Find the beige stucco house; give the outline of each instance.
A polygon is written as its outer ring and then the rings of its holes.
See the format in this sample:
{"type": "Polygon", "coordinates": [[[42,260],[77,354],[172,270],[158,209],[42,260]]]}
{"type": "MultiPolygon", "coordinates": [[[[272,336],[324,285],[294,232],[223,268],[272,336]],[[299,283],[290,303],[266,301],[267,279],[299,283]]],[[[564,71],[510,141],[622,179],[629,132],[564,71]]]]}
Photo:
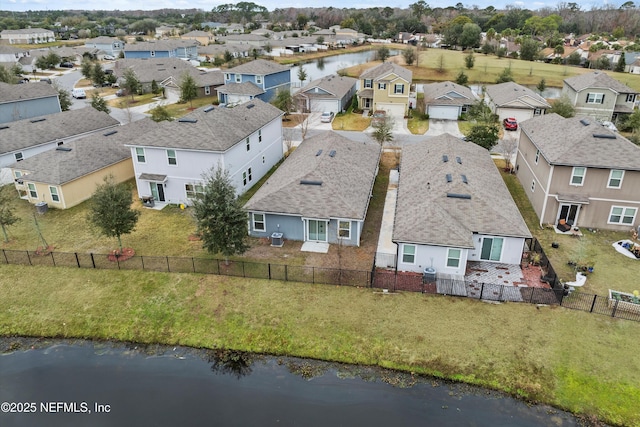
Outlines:
{"type": "Polygon", "coordinates": [[[626,231],[638,225],[638,211],[640,204],[640,148],[625,138],[585,116],[566,119],[556,114],[550,114],[522,122],[516,165],[517,175],[539,218],[540,224],[557,224],[561,219],[572,226],[626,231]]]}
{"type": "Polygon", "coordinates": [[[409,106],[409,99],[410,87],[412,80],[412,72],[394,63],[385,62],[367,70],[360,75],[360,88],[357,94],[360,108],[373,111],[378,110],[385,110],[389,115],[397,117],[403,117],[407,115],[409,106]]]}
{"type": "Polygon", "coordinates": [[[215,42],[215,38],[214,35],[208,32],[199,30],[195,30],[184,34],[180,36],[181,39],[186,40],[193,40],[198,42],[202,46],[206,46],[210,44],[215,42]]]}

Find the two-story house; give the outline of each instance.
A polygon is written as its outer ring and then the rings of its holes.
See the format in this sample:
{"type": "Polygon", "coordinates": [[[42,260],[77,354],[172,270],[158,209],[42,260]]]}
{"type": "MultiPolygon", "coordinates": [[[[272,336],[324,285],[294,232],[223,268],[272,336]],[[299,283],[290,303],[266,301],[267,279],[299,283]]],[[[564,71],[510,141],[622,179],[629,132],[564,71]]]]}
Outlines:
{"type": "Polygon", "coordinates": [[[493,85],[487,87],[485,95],[485,101],[493,113],[498,115],[500,122],[506,118],[514,118],[519,122],[544,114],[551,106],[543,97],[526,87],[513,82],[507,82],[499,84],[493,85]]]}
{"type": "Polygon", "coordinates": [[[138,192],[141,197],[153,197],[156,204],[191,204],[191,200],[203,192],[203,174],[215,167],[221,167],[228,171],[230,179],[239,195],[250,188],[264,176],[283,156],[281,110],[260,100],[255,100],[232,108],[212,106],[203,107],[176,121],[158,123],[156,128],[131,140],[129,144],[133,161],[138,192]]]}
{"type": "Polygon", "coordinates": [[[612,121],[623,115],[627,115],[633,112],[638,92],[601,71],[594,72],[565,79],[563,85],[563,94],[567,95],[576,110],[576,115],[588,115],[599,121],[612,121]]]}
{"type": "Polygon", "coordinates": [[[268,103],[275,95],[278,90],[289,90],[291,81],[290,68],[272,61],[257,59],[226,70],[224,76],[224,85],[218,88],[219,100],[221,104],[233,104],[245,102],[258,98],[268,103]]]}
{"type": "Polygon", "coordinates": [[[125,42],[117,38],[113,37],[103,36],[85,40],[85,47],[91,49],[97,49],[105,54],[110,55],[116,58],[119,57],[120,53],[124,50],[125,42]]]}
{"type": "Polygon", "coordinates": [[[197,50],[198,42],[191,40],[160,40],[156,41],[141,42],[130,44],[126,44],[124,48],[124,57],[128,59],[133,58],[170,58],[174,57],[182,59],[193,60],[197,60],[197,50]]]}
{"type": "Polygon", "coordinates": [[[390,115],[397,117],[403,117],[407,115],[409,106],[409,99],[410,87],[412,80],[412,72],[394,63],[389,62],[385,62],[367,70],[360,75],[359,80],[359,90],[357,94],[360,108],[370,110],[384,110],[390,115]]]}
{"type": "Polygon", "coordinates": [[[7,40],[9,44],[31,44],[46,43],[55,41],[55,35],[53,31],[40,28],[25,28],[27,29],[7,30],[0,31],[0,40],[7,40]]]}
{"type": "Polygon", "coordinates": [[[198,30],[194,30],[184,34],[179,37],[183,40],[192,40],[198,42],[200,46],[206,46],[210,44],[215,42],[215,38],[213,34],[209,32],[205,31],[198,30]]]}
{"type": "Polygon", "coordinates": [[[21,58],[28,58],[30,55],[29,51],[25,49],[20,49],[10,46],[0,45],[0,63],[5,64],[9,66],[19,62],[21,58]]]}
{"type": "Polygon", "coordinates": [[[625,231],[637,225],[637,215],[640,205],[640,148],[625,138],[601,125],[591,118],[584,117],[564,118],[556,114],[550,114],[532,119],[522,123],[516,163],[517,175],[539,218],[540,224],[557,224],[561,220],[576,227],[598,228],[625,231]]]}
{"type": "Polygon", "coordinates": [[[4,123],[61,112],[58,92],[52,85],[38,82],[34,83],[15,85],[0,82],[0,123],[4,123]]]}

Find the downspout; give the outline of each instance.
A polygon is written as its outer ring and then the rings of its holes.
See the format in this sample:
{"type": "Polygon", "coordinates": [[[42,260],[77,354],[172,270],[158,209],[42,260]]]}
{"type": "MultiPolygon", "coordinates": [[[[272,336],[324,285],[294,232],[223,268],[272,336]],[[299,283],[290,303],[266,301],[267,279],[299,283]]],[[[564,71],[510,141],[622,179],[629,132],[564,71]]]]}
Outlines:
{"type": "Polygon", "coordinates": [[[551,167],[549,175],[547,184],[545,188],[545,196],[542,210],[541,215],[539,220],[540,222],[539,224],[542,229],[543,219],[545,215],[549,196],[549,191],[555,166],[551,164],[551,167]]]}

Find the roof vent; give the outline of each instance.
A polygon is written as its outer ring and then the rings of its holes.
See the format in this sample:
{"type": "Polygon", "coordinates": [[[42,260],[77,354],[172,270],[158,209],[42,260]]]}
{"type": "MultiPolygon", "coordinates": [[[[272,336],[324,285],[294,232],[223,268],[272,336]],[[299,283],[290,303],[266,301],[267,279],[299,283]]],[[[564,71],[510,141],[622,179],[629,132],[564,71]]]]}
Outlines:
{"type": "Polygon", "coordinates": [[[255,104],[251,103],[252,104],[248,104],[246,107],[247,109],[251,109],[251,108],[255,107],[255,104]]]}
{"type": "Polygon", "coordinates": [[[109,136],[117,133],[117,130],[113,130],[108,132],[107,132],[102,135],[104,136],[109,136]]]}
{"type": "Polygon", "coordinates": [[[446,179],[448,183],[451,183],[452,181],[452,175],[450,174],[446,174],[446,179]]]}
{"type": "Polygon", "coordinates": [[[36,118],[38,119],[34,119],[29,122],[34,123],[45,121],[47,119],[45,118],[36,118]]]}
{"type": "Polygon", "coordinates": [[[585,117],[585,119],[581,119],[580,122],[583,126],[589,126],[590,124],[589,119],[588,121],[585,117]]]}
{"type": "Polygon", "coordinates": [[[460,157],[456,157],[456,161],[458,164],[462,164],[461,158],[460,157]]]}
{"type": "Polygon", "coordinates": [[[185,123],[197,123],[197,119],[193,118],[182,118],[178,120],[178,122],[185,123]]]}
{"type": "Polygon", "coordinates": [[[446,162],[444,163],[448,162],[448,157],[447,155],[443,155],[442,158],[443,162],[446,162]]]}
{"type": "Polygon", "coordinates": [[[448,198],[452,198],[465,199],[469,200],[471,199],[471,195],[467,194],[449,193],[446,193],[446,195],[448,198]]]}
{"type": "Polygon", "coordinates": [[[593,134],[591,135],[595,138],[606,139],[616,139],[616,136],[612,134],[593,134]]]}
{"type": "Polygon", "coordinates": [[[0,126],[0,130],[7,129],[10,127],[6,125],[4,126],[0,126]]]}
{"type": "Polygon", "coordinates": [[[323,150],[321,149],[317,151],[316,156],[320,156],[322,154],[323,150]]]}
{"type": "Polygon", "coordinates": [[[335,157],[336,153],[336,150],[331,150],[329,154],[330,157],[335,157]]]}
{"type": "Polygon", "coordinates": [[[57,148],[56,146],[56,151],[61,151],[68,152],[72,151],[72,148],[63,146],[58,146],[57,148]]]}
{"type": "Polygon", "coordinates": [[[465,174],[461,174],[461,178],[463,183],[468,184],[468,180],[466,175],[465,174]]]}
{"type": "Polygon", "coordinates": [[[213,105],[209,105],[211,106],[208,106],[204,109],[203,110],[204,113],[207,113],[213,110],[214,110],[215,107],[213,105]]]}
{"type": "Polygon", "coordinates": [[[300,180],[300,184],[303,185],[311,185],[320,186],[322,185],[322,181],[312,180],[300,180]]]}

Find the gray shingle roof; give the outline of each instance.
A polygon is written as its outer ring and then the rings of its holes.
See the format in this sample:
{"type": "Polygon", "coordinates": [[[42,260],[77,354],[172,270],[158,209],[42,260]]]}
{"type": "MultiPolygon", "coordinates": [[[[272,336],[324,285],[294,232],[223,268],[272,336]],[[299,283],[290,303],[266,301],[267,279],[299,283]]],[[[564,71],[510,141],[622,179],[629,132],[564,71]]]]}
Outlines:
{"type": "Polygon", "coordinates": [[[471,142],[463,141],[449,134],[444,134],[414,145],[403,146],[393,237],[392,241],[443,246],[469,248],[473,247],[473,233],[518,237],[531,237],[529,231],[487,150],[471,142]],[[471,195],[470,199],[446,197],[448,193],[471,195]],[[452,182],[447,182],[446,174],[451,174],[452,182]],[[448,156],[448,162],[443,162],[443,154],[448,156]],[[468,183],[463,182],[461,175],[465,175],[468,183]],[[457,157],[461,158],[461,163],[457,163],[457,157]]]}
{"type": "Polygon", "coordinates": [[[289,214],[321,219],[338,218],[363,220],[366,214],[370,196],[378,165],[381,149],[379,144],[356,142],[348,139],[332,131],[328,131],[304,140],[296,149],[245,205],[246,210],[289,214]],[[309,185],[301,184],[301,180],[314,181],[322,181],[322,185],[309,185]],[[335,157],[330,157],[331,150],[335,150],[335,157]]]}
{"type": "Polygon", "coordinates": [[[101,36],[98,37],[85,40],[85,44],[111,44],[115,42],[119,42],[122,46],[126,43],[122,41],[115,37],[101,36]]]}
{"type": "Polygon", "coordinates": [[[118,121],[106,113],[98,111],[93,108],[83,108],[74,110],[21,120],[3,124],[4,129],[0,129],[0,137],[2,141],[0,145],[0,154],[21,150],[54,141],[63,140],[69,138],[119,125],[118,121]]]}
{"type": "Polygon", "coordinates": [[[280,72],[290,70],[290,67],[282,65],[274,61],[270,61],[261,59],[255,59],[257,60],[250,61],[227,70],[228,73],[245,74],[266,75],[280,72]]]}
{"type": "Polygon", "coordinates": [[[130,149],[125,147],[124,143],[136,138],[140,134],[145,134],[157,124],[148,118],[118,128],[118,132],[109,136],[101,134],[96,134],[64,144],[70,151],[49,150],[14,164],[11,167],[30,172],[24,180],[56,185],[61,185],[132,157],[130,149]]]}
{"type": "Polygon", "coordinates": [[[163,122],[158,123],[156,128],[137,136],[133,140],[128,142],[128,146],[141,146],[186,149],[221,152],[229,149],[270,122],[281,117],[283,112],[275,107],[258,99],[231,108],[221,107],[214,107],[210,112],[204,112],[205,107],[199,109],[186,116],[182,120],[195,119],[195,123],[183,121],[163,122]],[[250,104],[254,107],[247,108],[250,104]]]}
{"type": "Polygon", "coordinates": [[[262,41],[266,42],[270,40],[262,35],[256,34],[232,34],[219,38],[225,42],[242,41],[262,41]]]}
{"type": "Polygon", "coordinates": [[[15,34],[19,35],[24,34],[29,34],[50,33],[54,33],[50,30],[49,30],[41,28],[25,28],[27,29],[10,30],[6,30],[0,31],[0,34],[15,34]]]}
{"type": "Polygon", "coordinates": [[[198,30],[194,30],[192,31],[191,31],[182,35],[181,37],[209,37],[213,35],[209,32],[198,30]]]}
{"type": "Polygon", "coordinates": [[[141,82],[150,82],[154,80],[159,83],[172,76],[175,83],[179,82],[185,72],[187,72],[195,79],[198,86],[213,85],[221,85],[224,81],[224,76],[222,72],[218,70],[208,72],[204,72],[192,66],[189,62],[176,58],[150,58],[148,59],[137,58],[133,59],[120,59],[116,61],[114,68],[114,74],[118,77],[122,77],[127,68],[131,68],[141,82]]]}
{"type": "Polygon", "coordinates": [[[393,73],[402,78],[410,83],[412,82],[412,73],[411,71],[396,64],[391,62],[385,62],[367,70],[360,75],[360,79],[369,79],[378,80],[383,78],[389,74],[393,73]]]}
{"type": "Polygon", "coordinates": [[[0,104],[5,103],[23,100],[52,97],[58,97],[58,92],[51,84],[37,82],[26,84],[14,85],[0,82],[0,104]]]}
{"type": "Polygon", "coordinates": [[[468,87],[459,85],[452,82],[447,81],[445,82],[441,82],[423,85],[424,89],[424,98],[426,103],[431,104],[462,105],[468,105],[476,102],[476,98],[468,87]],[[449,96],[450,92],[454,92],[460,96],[449,96]]]}
{"type": "Polygon", "coordinates": [[[640,148],[619,134],[615,133],[595,122],[592,118],[576,117],[566,119],[556,114],[548,114],[521,122],[521,128],[549,163],[558,165],[579,166],[613,169],[640,170],[640,148]],[[595,135],[607,135],[616,139],[593,137],[595,135]],[[589,125],[584,125],[581,120],[589,125]]]}
{"type": "Polygon", "coordinates": [[[601,71],[597,71],[590,73],[584,74],[565,79],[564,82],[573,89],[578,92],[588,88],[606,88],[611,89],[619,93],[638,93],[638,92],[601,71]]]}
{"type": "Polygon", "coordinates": [[[160,40],[156,41],[140,42],[132,44],[126,44],[124,50],[127,51],[165,51],[174,50],[178,48],[181,48],[197,46],[197,42],[190,40],[178,40],[175,39],[171,40],[160,40]]]}
{"type": "Polygon", "coordinates": [[[314,96],[313,89],[317,87],[334,95],[339,99],[346,95],[357,83],[357,79],[349,77],[344,77],[333,74],[313,81],[299,91],[310,96],[314,96]]]}
{"type": "Polygon", "coordinates": [[[218,90],[219,93],[235,94],[244,95],[249,95],[256,96],[266,92],[251,82],[243,82],[241,83],[228,83],[219,87],[218,90]]]}
{"type": "Polygon", "coordinates": [[[543,106],[547,108],[551,107],[545,99],[528,88],[513,82],[507,82],[499,84],[487,86],[486,93],[498,107],[504,106],[515,101],[519,101],[534,108],[539,106],[543,106]]]}

